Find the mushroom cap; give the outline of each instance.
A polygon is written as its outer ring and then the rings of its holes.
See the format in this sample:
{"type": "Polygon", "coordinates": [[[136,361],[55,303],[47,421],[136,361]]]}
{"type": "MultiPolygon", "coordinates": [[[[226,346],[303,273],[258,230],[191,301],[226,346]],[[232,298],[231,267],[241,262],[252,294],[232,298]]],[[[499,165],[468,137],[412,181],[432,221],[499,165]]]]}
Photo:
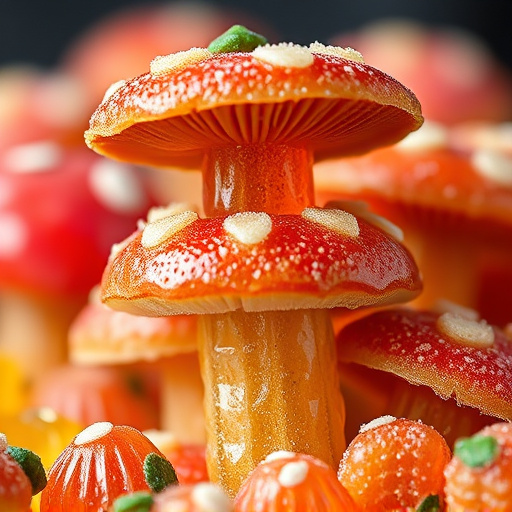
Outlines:
{"type": "Polygon", "coordinates": [[[466,405],[478,409],[484,414],[508,420],[512,420],[512,342],[503,331],[484,322],[450,312],[441,313],[428,311],[418,311],[401,308],[376,312],[352,323],[340,331],[337,338],[339,359],[345,363],[355,363],[394,374],[403,378],[412,384],[428,386],[444,399],[454,398],[459,405],[466,405]]]}
{"type": "Polygon", "coordinates": [[[472,145],[469,140],[463,148],[460,140],[452,140],[452,135],[457,138],[457,129],[427,122],[419,130],[392,147],[382,148],[363,156],[321,162],[315,168],[315,185],[319,202],[343,196],[350,198],[356,197],[370,202],[376,211],[393,219],[404,217],[406,223],[414,223],[425,228],[432,227],[445,231],[452,228],[468,233],[473,237],[477,233],[480,240],[486,238],[499,240],[500,244],[507,243],[512,225],[512,137],[508,142],[508,153],[506,143],[492,147],[476,141],[472,145]]]}
{"type": "Polygon", "coordinates": [[[135,315],[110,309],[99,301],[99,290],[94,290],[90,301],[83,308],[70,326],[69,335],[69,356],[72,363],[87,364],[131,363],[139,361],[153,361],[165,357],[170,357],[183,353],[189,353],[197,350],[197,325],[196,318],[189,315],[178,315],[170,317],[148,317],[135,315]]]}
{"type": "Polygon", "coordinates": [[[420,126],[423,120],[419,103],[413,93],[388,75],[363,63],[358,52],[323,46],[317,43],[308,48],[286,44],[258,47],[254,51],[213,54],[205,49],[195,49],[155,59],[152,63],[152,71],[122,84],[104,99],[92,116],[89,129],[85,134],[86,143],[97,152],[117,159],[165,167],[200,167],[204,153],[211,148],[260,143],[286,144],[306,146],[317,152],[319,158],[330,154],[340,156],[362,153],[374,148],[396,142],[420,126]]]}
{"type": "Polygon", "coordinates": [[[3,151],[0,157],[0,287],[56,295],[86,294],[99,281],[113,242],[129,234],[137,220],[146,214],[148,208],[154,204],[147,182],[134,166],[121,164],[99,157],[86,148],[67,148],[51,141],[39,141],[33,143],[13,146],[3,151]]]}
{"type": "Polygon", "coordinates": [[[116,247],[112,254],[102,280],[102,301],[114,309],[151,316],[191,313],[219,313],[243,309],[247,311],[283,310],[340,306],[350,308],[409,300],[420,292],[421,286],[418,270],[410,254],[402,244],[379,228],[342,210],[314,208],[306,208],[301,215],[270,215],[265,213],[245,212],[223,217],[200,219],[194,212],[184,212],[151,222],[116,247]]]}

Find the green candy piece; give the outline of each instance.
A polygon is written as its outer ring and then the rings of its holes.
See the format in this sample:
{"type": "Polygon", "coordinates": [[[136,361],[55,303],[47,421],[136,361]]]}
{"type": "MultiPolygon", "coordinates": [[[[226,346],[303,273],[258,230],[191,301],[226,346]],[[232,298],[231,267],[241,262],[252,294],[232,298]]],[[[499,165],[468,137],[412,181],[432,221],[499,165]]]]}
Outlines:
{"type": "Polygon", "coordinates": [[[178,479],[175,471],[171,463],[163,457],[154,452],[149,454],[145,457],[143,469],[146,482],[153,492],[160,492],[169,485],[178,484],[178,479]]]}
{"type": "Polygon", "coordinates": [[[423,500],[415,512],[439,512],[440,508],[440,501],[438,495],[429,495],[423,500]]]}
{"type": "Polygon", "coordinates": [[[467,466],[473,468],[482,467],[491,462],[495,459],[499,452],[499,446],[497,440],[491,436],[483,436],[477,434],[469,438],[460,439],[455,443],[454,454],[467,466]]]}
{"type": "Polygon", "coordinates": [[[150,509],[153,503],[153,498],[150,492],[143,491],[139,491],[131,494],[122,496],[116,499],[114,503],[114,512],[149,512],[150,509]]]}
{"type": "Polygon", "coordinates": [[[41,461],[40,457],[30,450],[23,448],[13,446],[9,446],[6,451],[21,467],[31,482],[32,490],[32,495],[36,495],[43,490],[47,483],[47,479],[45,471],[41,461]]]}
{"type": "Polygon", "coordinates": [[[251,52],[257,47],[267,44],[267,39],[263,36],[249,30],[243,26],[239,25],[234,25],[220,36],[210,43],[208,50],[213,53],[247,52],[251,52]]]}

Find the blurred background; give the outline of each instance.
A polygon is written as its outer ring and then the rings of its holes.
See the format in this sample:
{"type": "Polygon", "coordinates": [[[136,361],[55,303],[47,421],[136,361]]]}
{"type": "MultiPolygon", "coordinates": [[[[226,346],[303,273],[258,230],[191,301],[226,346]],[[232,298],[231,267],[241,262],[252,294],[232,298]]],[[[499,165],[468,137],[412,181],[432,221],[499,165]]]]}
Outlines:
{"type": "MultiPolygon", "coordinates": [[[[510,32],[510,20],[512,16],[512,3],[508,0],[391,0],[386,1],[376,0],[317,0],[313,1],[297,0],[208,0],[209,6],[245,14],[247,18],[254,17],[275,28],[276,34],[280,39],[305,44],[317,39],[322,42],[341,32],[352,31],[378,19],[392,17],[405,17],[419,20],[431,26],[452,26],[467,29],[482,37],[500,59],[512,65],[512,38],[510,32]]],[[[55,65],[62,57],[68,45],[81,33],[103,18],[132,5],[142,5],[141,1],[121,0],[74,2],[63,0],[53,0],[45,2],[38,0],[3,0],[0,19],[0,63],[20,61],[34,62],[43,65],[55,65]]],[[[195,2],[183,2],[191,6],[195,2]]]]}

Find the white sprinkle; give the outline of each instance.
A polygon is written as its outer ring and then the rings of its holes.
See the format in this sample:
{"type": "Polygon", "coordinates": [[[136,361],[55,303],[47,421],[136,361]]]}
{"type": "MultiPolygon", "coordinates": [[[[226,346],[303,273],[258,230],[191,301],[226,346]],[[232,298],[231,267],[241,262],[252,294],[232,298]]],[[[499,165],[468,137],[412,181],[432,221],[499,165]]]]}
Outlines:
{"type": "Polygon", "coordinates": [[[312,52],[327,55],[331,55],[339,57],[346,59],[364,63],[363,55],[359,52],[349,47],[345,48],[337,46],[325,45],[317,41],[310,44],[309,48],[312,52]]]}
{"type": "Polygon", "coordinates": [[[278,450],[269,454],[264,460],[264,462],[269,462],[286,458],[294,458],[296,455],[296,453],[289,451],[282,450],[278,450]]]}
{"type": "Polygon", "coordinates": [[[18,173],[26,173],[43,172],[55,169],[62,159],[62,150],[57,144],[51,141],[40,141],[14,146],[5,151],[4,158],[4,164],[7,171],[18,173]]]}
{"type": "Polygon", "coordinates": [[[311,221],[322,225],[341,234],[356,238],[359,234],[359,225],[355,216],[343,210],[337,209],[307,208],[300,214],[305,218],[311,221]]]}
{"type": "Polygon", "coordinates": [[[152,248],[157,246],[164,242],[183,229],[198,219],[197,213],[190,211],[186,211],[176,215],[165,217],[153,222],[146,224],[142,233],[141,243],[144,248],[152,248]]]}
{"type": "Polygon", "coordinates": [[[75,445],[80,445],[97,440],[106,435],[110,433],[113,428],[113,424],[109,422],[98,422],[91,425],[86,428],[75,437],[74,442],[75,445]]]}
{"type": "Polygon", "coordinates": [[[102,101],[102,103],[103,103],[109,99],[114,93],[126,84],[126,80],[119,80],[109,86],[104,94],[102,101]]]}
{"type": "Polygon", "coordinates": [[[360,426],[359,433],[362,433],[370,430],[390,423],[396,421],[396,417],[389,415],[384,415],[373,420],[367,423],[360,426]]]}
{"type": "Polygon", "coordinates": [[[297,461],[295,462],[290,462],[284,465],[280,471],[278,478],[278,482],[284,487],[293,487],[302,483],[306,479],[308,472],[308,465],[306,461],[297,461]]]}
{"type": "Polygon", "coordinates": [[[241,242],[250,245],[262,242],[270,232],[272,228],[272,222],[271,218],[267,213],[261,212],[241,212],[230,216],[225,219],[223,225],[224,229],[231,235],[241,242]]]}
{"type": "Polygon", "coordinates": [[[209,59],[213,54],[208,49],[195,47],[188,50],[175,53],[163,56],[158,56],[153,59],[150,64],[150,73],[154,76],[164,75],[173,72],[179,71],[189,66],[209,59]]]}
{"type": "Polygon", "coordinates": [[[507,187],[512,187],[512,158],[505,154],[496,150],[488,149],[480,149],[473,154],[472,158],[472,162],[477,172],[484,177],[494,182],[499,185],[507,187]]]}
{"type": "Polygon", "coordinates": [[[120,213],[128,213],[143,210],[147,202],[134,170],[118,162],[105,158],[101,158],[93,166],[89,175],[89,185],[96,199],[108,209],[120,213]]]}
{"type": "Polygon", "coordinates": [[[200,483],[195,485],[192,491],[191,496],[193,503],[197,508],[198,512],[228,512],[232,510],[232,505],[229,498],[219,486],[208,482],[200,483]]]}
{"type": "Polygon", "coordinates": [[[297,45],[285,43],[281,43],[276,45],[266,45],[257,47],[252,53],[255,58],[271,65],[280,67],[303,68],[311,66],[314,60],[312,53],[308,48],[297,45]]]}
{"type": "Polygon", "coordinates": [[[445,127],[435,122],[426,122],[416,131],[411,133],[396,145],[397,148],[403,151],[421,151],[442,148],[447,146],[448,142],[448,133],[445,127]]]}
{"type": "Polygon", "coordinates": [[[492,327],[483,320],[479,321],[471,320],[455,314],[448,312],[443,314],[438,318],[437,323],[438,329],[456,343],[470,347],[479,348],[487,348],[492,346],[494,342],[494,331],[492,327]]]}

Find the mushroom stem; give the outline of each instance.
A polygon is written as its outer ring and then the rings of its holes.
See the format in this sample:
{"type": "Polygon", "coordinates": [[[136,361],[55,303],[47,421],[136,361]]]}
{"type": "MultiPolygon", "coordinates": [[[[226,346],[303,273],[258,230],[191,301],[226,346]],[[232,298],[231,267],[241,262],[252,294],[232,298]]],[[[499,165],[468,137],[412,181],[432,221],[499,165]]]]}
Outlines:
{"type": "Polygon", "coordinates": [[[305,208],[314,204],[314,193],[312,169],[313,161],[313,153],[305,148],[266,143],[213,149],[205,157],[203,165],[203,197],[205,215],[212,217],[246,211],[256,211],[277,214],[298,214],[305,208]]]}
{"type": "Polygon", "coordinates": [[[326,310],[294,310],[273,312],[251,312],[237,311],[219,315],[201,315],[200,320],[200,350],[202,371],[206,386],[205,406],[208,432],[208,465],[211,479],[220,483],[233,495],[251,470],[270,453],[277,450],[287,450],[314,455],[336,468],[345,447],[344,428],[344,404],[340,393],[331,323],[326,310]]]}

